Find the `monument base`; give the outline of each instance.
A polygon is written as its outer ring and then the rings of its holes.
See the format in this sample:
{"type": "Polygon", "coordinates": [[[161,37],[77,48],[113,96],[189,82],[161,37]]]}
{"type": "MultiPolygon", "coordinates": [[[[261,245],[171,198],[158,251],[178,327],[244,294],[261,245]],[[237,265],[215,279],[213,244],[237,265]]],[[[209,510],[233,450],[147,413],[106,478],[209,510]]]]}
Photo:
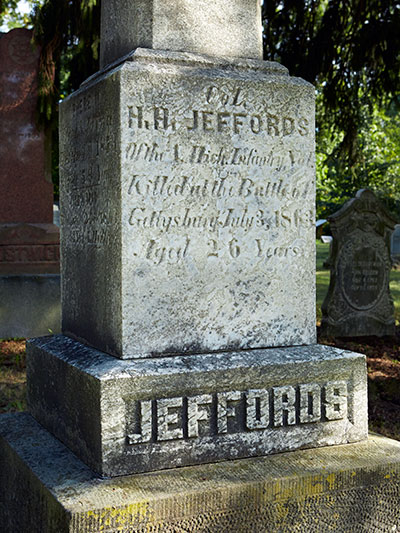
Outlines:
{"type": "Polygon", "coordinates": [[[63,335],[31,339],[27,345],[28,410],[38,422],[59,439],[93,470],[103,476],[116,476],[269,454],[360,441],[367,438],[367,388],[365,356],[324,345],[298,346],[141,359],[121,360],[82,344],[63,335]]]}
{"type": "Polygon", "coordinates": [[[232,461],[108,479],[99,479],[63,445],[25,413],[0,416],[0,521],[3,533],[25,532],[35,533],[122,532],[136,533],[173,531],[254,533],[303,531],[311,532],[396,532],[400,525],[400,442],[375,435],[360,443],[279,454],[273,456],[232,461]]]}
{"type": "Polygon", "coordinates": [[[61,324],[60,281],[60,274],[22,274],[18,275],[0,275],[0,338],[22,337],[26,338],[53,333],[59,333],[61,324]]]}

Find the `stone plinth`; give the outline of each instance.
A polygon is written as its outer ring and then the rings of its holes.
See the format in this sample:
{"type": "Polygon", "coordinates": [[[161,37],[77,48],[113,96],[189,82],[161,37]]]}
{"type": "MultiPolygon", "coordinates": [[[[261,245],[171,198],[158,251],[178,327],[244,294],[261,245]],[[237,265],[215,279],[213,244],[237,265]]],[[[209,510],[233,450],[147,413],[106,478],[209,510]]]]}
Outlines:
{"type": "Polygon", "coordinates": [[[68,446],[81,459],[101,475],[110,476],[267,454],[290,450],[358,441],[367,438],[367,400],[365,356],[321,345],[149,359],[122,361],[92,349],[63,336],[56,336],[28,341],[28,404],[31,415],[68,446]]]}
{"type": "Polygon", "coordinates": [[[394,306],[389,287],[389,280],[392,263],[390,253],[390,239],[395,223],[374,194],[368,190],[359,190],[355,198],[347,202],[339,211],[328,217],[333,237],[329,262],[331,271],[329,291],[322,305],[322,330],[325,335],[342,336],[395,335],[394,306]]]}
{"type": "Polygon", "coordinates": [[[369,533],[373,531],[392,533],[400,525],[400,443],[376,435],[362,443],[281,454],[275,456],[219,463],[105,480],[99,479],[66,448],[26,414],[2,415],[0,423],[0,522],[4,533],[28,531],[32,533],[79,533],[83,532],[130,533],[184,531],[219,533],[223,532],[252,533],[305,531],[309,533],[325,533],[330,530],[339,533],[369,533]]]}
{"type": "Polygon", "coordinates": [[[120,358],[150,357],[158,354],[195,353],[315,343],[314,126],[314,88],[303,80],[289,77],[285,68],[275,63],[246,60],[213,60],[203,56],[137,49],[129,61],[107,73],[93,78],[61,105],[60,157],[63,243],[63,333],[120,358]]]}
{"type": "Polygon", "coordinates": [[[162,50],[185,51],[220,57],[263,59],[262,42],[261,5],[259,0],[179,0],[179,2],[168,0],[108,0],[102,4],[101,41],[100,63],[102,68],[139,47],[162,50]]]}

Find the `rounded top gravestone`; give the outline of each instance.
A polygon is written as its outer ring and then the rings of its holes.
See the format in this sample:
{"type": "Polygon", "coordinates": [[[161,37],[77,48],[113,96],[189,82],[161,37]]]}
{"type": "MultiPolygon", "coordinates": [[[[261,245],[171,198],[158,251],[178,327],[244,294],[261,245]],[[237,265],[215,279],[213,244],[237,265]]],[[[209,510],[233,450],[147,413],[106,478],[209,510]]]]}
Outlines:
{"type": "Polygon", "coordinates": [[[359,190],[355,198],[348,202],[337,212],[328,218],[330,223],[333,237],[333,243],[330,260],[331,270],[331,279],[328,293],[322,307],[323,315],[322,328],[325,333],[337,336],[390,335],[394,332],[394,310],[389,288],[389,275],[391,267],[390,250],[390,236],[394,226],[394,221],[383,207],[371,190],[359,190]]]}

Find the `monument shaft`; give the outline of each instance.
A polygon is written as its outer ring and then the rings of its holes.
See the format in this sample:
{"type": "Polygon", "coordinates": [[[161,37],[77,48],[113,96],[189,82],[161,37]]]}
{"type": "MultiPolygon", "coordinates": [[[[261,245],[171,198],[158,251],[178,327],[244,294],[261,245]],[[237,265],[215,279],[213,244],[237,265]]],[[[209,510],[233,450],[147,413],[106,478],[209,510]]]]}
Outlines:
{"type": "Polygon", "coordinates": [[[102,11],[100,63],[102,68],[140,47],[149,49],[190,52],[219,57],[262,59],[262,43],[261,6],[259,0],[171,0],[108,0],[102,3],[102,11]]]}
{"type": "Polygon", "coordinates": [[[201,353],[223,350],[315,343],[314,190],[314,91],[308,83],[289,77],[285,69],[274,64],[244,61],[238,65],[228,61],[204,61],[198,56],[185,57],[176,53],[151,53],[138,49],[128,62],[74,94],[63,104],[61,114],[61,158],[62,184],[64,285],[63,290],[63,332],[121,358],[149,357],[154,354],[201,353]]]}

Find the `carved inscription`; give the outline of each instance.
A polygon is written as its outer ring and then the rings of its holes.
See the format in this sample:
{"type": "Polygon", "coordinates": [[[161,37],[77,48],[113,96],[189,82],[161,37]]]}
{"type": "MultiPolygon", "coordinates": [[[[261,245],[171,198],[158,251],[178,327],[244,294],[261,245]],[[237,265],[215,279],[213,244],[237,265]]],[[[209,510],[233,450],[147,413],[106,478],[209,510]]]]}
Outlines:
{"type": "Polygon", "coordinates": [[[276,387],[269,389],[250,389],[246,391],[230,391],[192,396],[136,401],[127,404],[127,414],[129,431],[126,442],[131,445],[149,442],[157,442],[195,438],[212,435],[216,436],[225,434],[254,431],[280,427],[340,420],[347,416],[348,402],[347,382],[343,381],[331,381],[322,385],[315,383],[276,387]]]}
{"type": "Polygon", "coordinates": [[[348,244],[344,249],[340,257],[342,263],[341,267],[342,277],[343,292],[350,305],[357,309],[367,309],[373,307],[377,302],[381,296],[387,283],[386,274],[386,268],[384,260],[374,248],[367,246],[354,247],[348,244]]]}
{"type": "Polygon", "coordinates": [[[291,257],[299,257],[304,254],[304,242],[301,238],[293,239],[289,245],[270,245],[268,232],[283,229],[288,229],[300,233],[301,228],[312,228],[314,221],[314,211],[300,206],[294,210],[284,202],[307,197],[310,185],[308,182],[297,185],[287,184],[284,179],[264,181],[260,186],[251,177],[239,178],[235,175],[220,179],[209,180],[205,178],[201,180],[192,176],[175,177],[160,175],[150,178],[144,175],[133,175],[130,182],[128,193],[135,202],[130,212],[129,225],[139,230],[154,229],[161,235],[183,229],[187,232],[184,243],[174,247],[166,246],[161,239],[152,239],[147,243],[143,256],[157,266],[165,262],[177,263],[183,260],[191,250],[191,239],[189,235],[200,234],[207,230],[211,236],[206,240],[207,258],[225,256],[236,260],[241,254],[241,250],[246,250],[255,258],[272,259],[283,259],[291,257]],[[214,210],[203,211],[196,207],[167,208],[160,210],[151,209],[137,205],[141,200],[150,197],[170,199],[188,198],[191,202],[195,200],[242,198],[244,207],[240,209],[231,207],[220,208],[218,212],[214,210]],[[255,231],[258,238],[231,238],[224,242],[218,237],[219,230],[227,228],[233,232],[239,229],[245,232],[255,231]],[[274,198],[280,200],[281,209],[259,209],[257,199],[274,198]]]}
{"type": "Polygon", "coordinates": [[[154,104],[136,94],[127,107],[126,124],[129,135],[123,151],[127,169],[131,170],[126,187],[130,203],[127,221],[132,230],[142,235],[151,235],[148,241],[137,245],[132,255],[148,260],[152,265],[175,264],[190,261],[203,250],[202,256],[211,261],[222,257],[228,261],[257,259],[268,261],[281,261],[306,255],[304,234],[309,234],[314,225],[314,210],[308,207],[313,185],[308,170],[313,166],[313,143],[305,139],[313,135],[311,120],[297,109],[274,100],[273,96],[248,95],[245,89],[222,83],[201,88],[196,97],[186,109],[174,108],[173,104],[157,105],[157,97],[154,104]],[[305,149],[298,149],[299,142],[305,149]]]}
{"type": "Polygon", "coordinates": [[[0,245],[0,263],[40,263],[59,262],[60,258],[59,247],[58,245],[0,245]]]}
{"type": "Polygon", "coordinates": [[[110,109],[103,110],[101,106],[101,100],[99,91],[93,91],[89,93],[84,93],[70,101],[71,126],[71,134],[76,138],[84,139],[84,142],[72,142],[62,145],[60,156],[61,170],[67,185],[63,194],[64,202],[63,210],[66,223],[63,226],[63,237],[64,245],[77,248],[105,248],[113,244],[117,238],[116,226],[117,218],[115,198],[116,190],[115,184],[117,172],[114,155],[117,151],[118,137],[114,132],[114,125],[115,119],[110,109]]]}
{"type": "Polygon", "coordinates": [[[149,130],[162,131],[185,129],[186,132],[220,133],[225,134],[237,134],[256,135],[263,133],[274,137],[296,135],[305,136],[310,133],[310,123],[306,117],[298,117],[273,114],[266,111],[262,114],[252,114],[244,112],[214,111],[202,109],[191,109],[181,120],[170,108],[153,106],[151,109],[131,104],[128,108],[128,128],[136,130],[149,130]]]}
{"type": "Polygon", "coordinates": [[[147,175],[134,174],[131,178],[128,190],[128,194],[134,197],[144,198],[148,196],[166,198],[213,198],[223,198],[236,197],[246,199],[268,198],[287,199],[298,199],[305,198],[309,192],[311,187],[309,183],[304,183],[297,186],[292,183],[286,183],[284,179],[272,180],[265,179],[259,184],[247,176],[239,178],[235,175],[217,179],[199,179],[192,176],[184,176],[178,177],[162,175],[157,175],[151,178],[147,175]]]}
{"type": "Polygon", "coordinates": [[[163,147],[156,142],[151,143],[141,142],[129,142],[125,150],[125,160],[130,161],[188,163],[198,165],[211,165],[222,168],[228,166],[238,167],[242,166],[250,168],[255,167],[268,168],[278,171],[285,170],[312,163],[313,152],[309,152],[299,155],[292,150],[280,151],[273,149],[262,150],[254,147],[250,148],[246,146],[223,147],[216,149],[207,144],[191,144],[176,143],[171,147],[163,147]]]}

